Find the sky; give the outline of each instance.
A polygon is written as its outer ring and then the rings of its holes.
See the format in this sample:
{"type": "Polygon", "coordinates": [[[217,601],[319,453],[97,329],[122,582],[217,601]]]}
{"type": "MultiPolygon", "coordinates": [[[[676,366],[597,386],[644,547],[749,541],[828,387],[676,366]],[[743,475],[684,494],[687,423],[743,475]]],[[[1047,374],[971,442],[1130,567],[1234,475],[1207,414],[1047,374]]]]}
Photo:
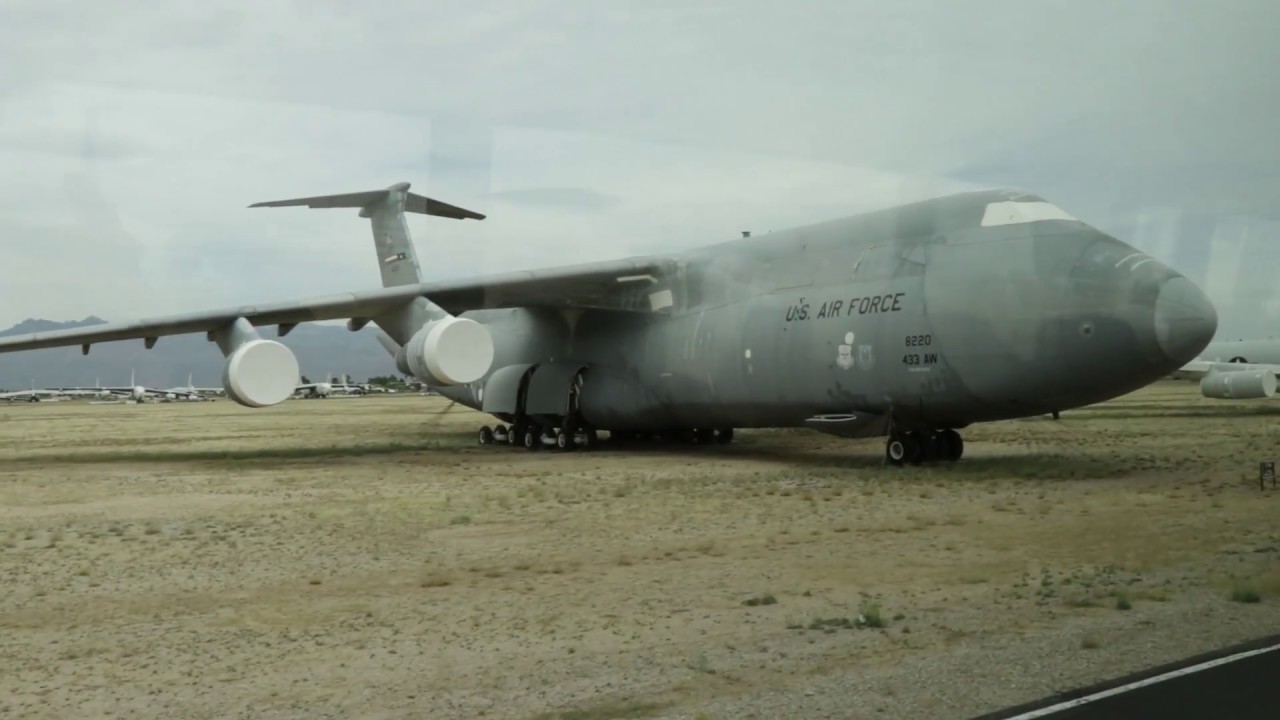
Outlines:
{"type": "Polygon", "coordinates": [[[262,0],[202,4],[7,0],[0,27],[0,226],[6,272],[0,274],[0,327],[31,317],[66,320],[93,315],[115,320],[372,288],[379,282],[368,227],[352,210],[247,209],[262,200],[373,189],[408,180],[414,191],[487,214],[481,223],[411,216],[410,227],[428,278],[457,277],[682,249],[966,189],[1000,186],[1035,192],[1193,277],[1219,306],[1221,337],[1280,335],[1280,295],[1275,272],[1280,229],[1280,116],[1279,5],[1265,0],[868,1],[782,3],[745,0],[625,3],[548,0],[439,1],[410,3],[262,0]]]}

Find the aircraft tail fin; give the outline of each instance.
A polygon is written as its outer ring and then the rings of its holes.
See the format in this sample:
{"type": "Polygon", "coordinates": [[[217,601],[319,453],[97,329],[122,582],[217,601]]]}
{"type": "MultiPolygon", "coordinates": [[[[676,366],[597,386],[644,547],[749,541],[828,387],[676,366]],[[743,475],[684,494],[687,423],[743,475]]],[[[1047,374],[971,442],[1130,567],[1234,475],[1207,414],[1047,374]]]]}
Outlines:
{"type": "Polygon", "coordinates": [[[263,207],[305,206],[311,208],[360,208],[359,216],[370,219],[384,287],[420,283],[422,279],[419,265],[404,215],[408,212],[455,219],[484,219],[485,215],[409,192],[410,183],[401,182],[380,190],[253,203],[250,208],[263,207]]]}

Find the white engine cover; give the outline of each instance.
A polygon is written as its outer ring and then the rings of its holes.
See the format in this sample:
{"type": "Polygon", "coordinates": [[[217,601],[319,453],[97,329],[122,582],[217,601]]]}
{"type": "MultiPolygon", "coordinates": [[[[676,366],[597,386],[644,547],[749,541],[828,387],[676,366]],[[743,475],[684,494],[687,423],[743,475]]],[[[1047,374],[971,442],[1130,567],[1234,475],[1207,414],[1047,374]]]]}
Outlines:
{"type": "Polygon", "coordinates": [[[223,375],[223,385],[229,397],[241,405],[258,408],[275,405],[290,397],[296,389],[300,373],[298,362],[290,349],[277,341],[262,339],[255,339],[243,344],[227,357],[223,375]]]}
{"type": "Polygon", "coordinates": [[[1202,378],[1200,383],[1202,394],[1206,397],[1218,399],[1256,399],[1273,397],[1277,390],[1277,378],[1274,372],[1268,369],[1251,371],[1224,371],[1212,373],[1202,378]]]}
{"type": "Polygon", "coordinates": [[[404,348],[405,361],[414,376],[429,384],[444,386],[466,384],[482,378],[489,370],[494,358],[494,343],[486,326],[466,318],[447,317],[429,323],[413,335],[404,348]]]}

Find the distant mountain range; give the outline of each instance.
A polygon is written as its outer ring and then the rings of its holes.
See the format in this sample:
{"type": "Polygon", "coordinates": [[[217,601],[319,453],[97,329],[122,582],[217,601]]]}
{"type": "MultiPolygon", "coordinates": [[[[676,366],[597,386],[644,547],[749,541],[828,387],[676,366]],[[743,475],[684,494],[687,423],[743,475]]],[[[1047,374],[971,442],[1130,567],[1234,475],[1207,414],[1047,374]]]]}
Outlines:
{"type": "MultiPolygon", "coordinates": [[[[138,385],[160,388],[185,386],[189,375],[196,386],[221,387],[221,375],[225,360],[217,347],[201,334],[160,337],[153,350],[146,350],[142,339],[94,344],[86,357],[78,346],[0,354],[0,388],[17,389],[51,386],[92,386],[100,382],[104,386],[126,386],[133,370],[138,385]]],[[[377,341],[371,326],[353,334],[341,325],[303,323],[283,338],[276,338],[274,326],[258,329],[264,338],[276,339],[292,349],[297,356],[302,374],[314,381],[323,380],[331,373],[335,379],[345,373],[354,381],[362,382],[371,376],[399,375],[390,356],[377,341]]],[[[104,320],[91,316],[79,321],[59,322],[29,318],[0,333],[0,337],[103,324],[104,320]]]]}

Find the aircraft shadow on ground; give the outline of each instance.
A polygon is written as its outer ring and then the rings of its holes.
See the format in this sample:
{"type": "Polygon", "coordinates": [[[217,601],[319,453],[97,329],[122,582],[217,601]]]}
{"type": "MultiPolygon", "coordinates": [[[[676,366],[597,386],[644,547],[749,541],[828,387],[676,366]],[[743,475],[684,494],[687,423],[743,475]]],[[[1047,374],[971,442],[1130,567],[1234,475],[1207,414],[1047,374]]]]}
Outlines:
{"type": "Polygon", "coordinates": [[[1051,452],[968,457],[956,462],[937,462],[893,468],[885,462],[881,440],[851,441],[846,448],[839,449],[790,446],[785,442],[752,439],[723,446],[602,442],[590,450],[565,453],[549,447],[532,454],[520,447],[474,446],[470,433],[448,433],[419,439],[372,444],[230,449],[143,449],[125,452],[113,451],[78,453],[66,456],[34,455],[12,458],[7,462],[24,464],[85,463],[130,463],[161,464],[203,463],[220,464],[278,464],[290,462],[328,462],[345,459],[361,459],[376,462],[378,457],[428,452],[432,455],[459,454],[496,457],[553,456],[570,459],[599,454],[622,460],[629,456],[664,456],[696,468],[698,460],[745,459],[775,466],[819,472],[823,478],[841,477],[842,472],[883,474],[909,480],[925,475],[942,475],[952,478],[984,479],[994,477],[1061,480],[1113,476],[1124,468],[1094,457],[1051,452]]]}
{"type": "Polygon", "coordinates": [[[606,442],[591,451],[620,455],[662,455],[678,457],[691,463],[701,459],[721,459],[746,458],[780,465],[824,470],[881,472],[910,479],[925,473],[973,479],[996,477],[1063,480],[1112,476],[1125,469],[1107,460],[1086,456],[1056,454],[1051,452],[1017,455],[967,457],[957,462],[938,462],[892,467],[885,462],[881,442],[850,443],[847,453],[834,454],[829,451],[777,446],[762,442],[715,446],[643,444],[612,445],[606,442]]]}

